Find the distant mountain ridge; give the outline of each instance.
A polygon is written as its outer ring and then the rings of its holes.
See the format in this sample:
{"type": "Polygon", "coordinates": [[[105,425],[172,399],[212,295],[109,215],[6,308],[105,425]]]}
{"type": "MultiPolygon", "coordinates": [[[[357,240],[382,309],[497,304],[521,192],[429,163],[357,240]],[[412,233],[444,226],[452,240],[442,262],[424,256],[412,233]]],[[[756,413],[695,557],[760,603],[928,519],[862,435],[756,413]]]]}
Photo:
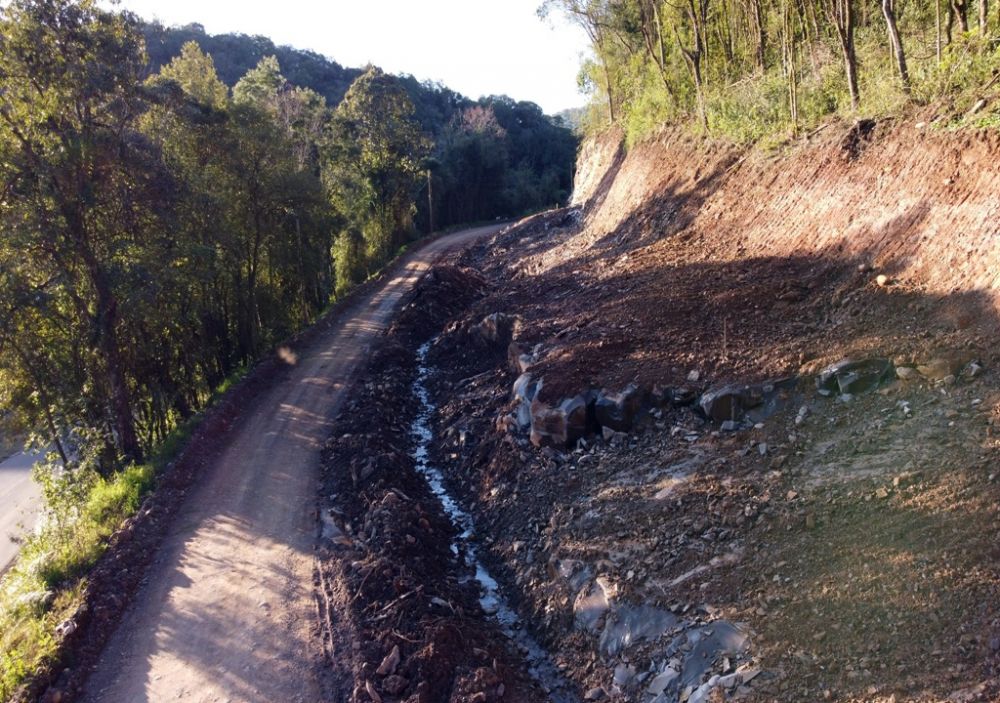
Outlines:
{"type": "Polygon", "coordinates": [[[342,99],[352,82],[363,73],[363,69],[347,68],[316,52],[275,45],[269,38],[260,35],[230,34],[211,35],[207,33],[203,25],[195,23],[169,28],[156,21],[143,24],[143,29],[151,71],[155,72],[180,54],[181,48],[187,41],[196,41],[204,51],[212,56],[220,79],[231,87],[263,58],[272,55],[278,59],[284,76],[293,84],[310,88],[324,96],[330,106],[336,106],[342,99]]]}
{"type": "MultiPolygon", "coordinates": [[[[537,104],[500,95],[471,99],[441,84],[403,75],[395,76],[407,92],[414,107],[414,117],[434,143],[435,199],[434,225],[438,227],[519,215],[567,202],[572,189],[572,178],[578,140],[574,124],[569,124],[563,116],[547,116],[537,104]]],[[[209,35],[201,24],[194,23],[177,27],[167,27],[157,21],[142,24],[151,74],[179,55],[184,44],[193,41],[212,57],[218,77],[231,88],[264,57],[276,56],[283,76],[293,85],[311,89],[324,97],[329,108],[335,108],[364,69],[346,67],[318,53],[277,45],[267,37],[241,34],[209,35]]],[[[430,217],[424,196],[418,199],[416,220],[419,230],[426,231],[430,217]]]]}

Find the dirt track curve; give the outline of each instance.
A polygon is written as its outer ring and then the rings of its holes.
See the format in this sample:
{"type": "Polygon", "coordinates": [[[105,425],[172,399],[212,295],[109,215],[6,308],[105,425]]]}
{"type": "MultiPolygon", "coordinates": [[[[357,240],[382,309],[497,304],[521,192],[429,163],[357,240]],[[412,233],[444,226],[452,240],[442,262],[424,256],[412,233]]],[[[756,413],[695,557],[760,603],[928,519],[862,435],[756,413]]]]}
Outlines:
{"type": "Polygon", "coordinates": [[[410,254],[396,275],[355,303],[352,311],[300,355],[288,380],[265,394],[231,439],[228,447],[178,514],[136,599],[109,643],[87,685],[84,700],[94,703],[137,703],[143,701],[320,701],[320,686],[314,672],[317,655],[312,584],[315,523],[313,512],[321,450],[346,386],[372,339],[386,326],[401,299],[441,255],[500,228],[489,225],[444,236],[410,254]]]}

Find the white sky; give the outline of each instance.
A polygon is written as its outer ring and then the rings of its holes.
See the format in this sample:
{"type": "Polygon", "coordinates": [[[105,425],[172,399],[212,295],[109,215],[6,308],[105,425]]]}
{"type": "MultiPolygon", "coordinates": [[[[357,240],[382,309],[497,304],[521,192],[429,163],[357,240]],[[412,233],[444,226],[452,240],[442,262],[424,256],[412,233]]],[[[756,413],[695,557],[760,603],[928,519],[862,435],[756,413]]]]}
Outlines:
{"type": "Polygon", "coordinates": [[[585,98],[577,92],[576,76],[587,42],[582,30],[555,16],[543,21],[535,13],[541,0],[121,0],[119,5],[147,19],[158,19],[168,26],[199,22],[212,34],[235,32],[265,35],[276,43],[316,51],[346,66],[359,67],[371,62],[392,73],[409,73],[421,80],[435,80],[472,98],[490,94],[507,94],[515,99],[534,101],[549,113],[584,104],[585,98]]]}

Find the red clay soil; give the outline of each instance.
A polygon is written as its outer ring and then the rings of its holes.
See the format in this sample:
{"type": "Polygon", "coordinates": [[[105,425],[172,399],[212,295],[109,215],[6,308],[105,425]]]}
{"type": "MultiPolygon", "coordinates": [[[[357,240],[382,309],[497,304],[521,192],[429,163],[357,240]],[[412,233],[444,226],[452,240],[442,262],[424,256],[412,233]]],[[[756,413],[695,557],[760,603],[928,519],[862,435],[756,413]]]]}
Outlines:
{"type": "MultiPolygon", "coordinates": [[[[609,655],[576,623],[581,574],[602,579],[619,602],[668,610],[695,623],[744,622],[752,634],[749,658],[764,671],[747,687],[713,688],[712,696],[781,701],[1000,701],[1000,489],[997,462],[1000,391],[996,382],[1000,272],[1000,145],[994,134],[946,134],[925,126],[890,124],[855,129],[834,125],[777,158],[665,135],[660,140],[619,154],[614,136],[586,153],[581,169],[586,207],[539,215],[473,249],[460,262],[484,274],[490,291],[451,323],[435,348],[438,458],[454,491],[474,510],[486,560],[536,633],[583,692],[619,700],[650,701],[646,689],[668,658],[669,637],[634,644],[623,654],[609,655]],[[540,355],[528,372],[544,381],[542,400],[553,403],[591,388],[619,390],[629,383],[703,391],[718,384],[794,375],[801,379],[779,412],[748,432],[724,433],[689,407],[657,407],[631,436],[591,437],[585,447],[535,449],[511,421],[513,372],[503,349],[482,347],[471,330],[495,311],[519,317],[514,341],[540,355]],[[876,391],[841,399],[818,396],[812,378],[823,365],[847,357],[884,357],[906,367],[938,361],[966,371],[955,378],[927,378],[915,372],[876,391]],[[590,173],[587,158],[611,170],[590,173]]],[[[737,659],[716,662],[720,676],[736,670],[737,659]]]]}

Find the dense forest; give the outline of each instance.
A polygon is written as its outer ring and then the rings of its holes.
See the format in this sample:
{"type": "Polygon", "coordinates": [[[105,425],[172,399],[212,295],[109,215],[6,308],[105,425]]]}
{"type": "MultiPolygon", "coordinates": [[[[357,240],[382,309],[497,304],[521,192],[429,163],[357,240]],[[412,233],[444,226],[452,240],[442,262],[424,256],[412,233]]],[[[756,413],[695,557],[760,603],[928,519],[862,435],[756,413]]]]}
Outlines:
{"type": "MultiPolygon", "coordinates": [[[[409,75],[395,78],[406,92],[421,130],[432,146],[424,165],[432,170],[431,189],[433,212],[425,189],[418,200],[415,222],[422,231],[430,229],[432,215],[434,228],[531,212],[565,200],[571,190],[576,141],[564,127],[572,127],[560,117],[549,118],[533,103],[515,101],[503,95],[472,100],[436,83],[421,82],[409,75]]],[[[199,24],[168,28],[154,22],[142,25],[151,71],[156,72],[179,55],[186,44],[194,42],[213,59],[218,78],[230,87],[265,58],[274,56],[288,84],[312,90],[324,98],[328,106],[337,106],[363,70],[344,67],[316,53],[273,44],[265,37],[235,34],[209,35],[199,24]]]]}
{"type": "Polygon", "coordinates": [[[579,82],[594,96],[589,122],[593,129],[612,122],[623,126],[630,139],[640,138],[665,123],[690,122],[705,132],[744,142],[785,139],[813,126],[826,115],[838,112],[846,116],[889,114],[908,104],[944,103],[947,110],[982,125],[1000,125],[995,98],[996,75],[1000,67],[1000,16],[987,0],[682,0],[546,0],[539,13],[561,12],[583,27],[591,40],[594,56],[582,68],[579,82]]]}
{"type": "Polygon", "coordinates": [[[380,267],[422,230],[512,215],[564,201],[570,190],[576,138],[534,105],[496,96],[472,101],[443,87],[387,75],[375,67],[349,71],[318,55],[275,47],[266,39],[242,36],[207,37],[197,26],[174,30],[144,23],[127,13],[105,11],[89,0],[17,0],[2,10],[0,43],[0,219],[5,233],[0,243],[0,399],[7,421],[54,444],[65,463],[72,457],[105,470],[142,458],[205,403],[219,383],[317,316],[331,300],[380,267]]]}

